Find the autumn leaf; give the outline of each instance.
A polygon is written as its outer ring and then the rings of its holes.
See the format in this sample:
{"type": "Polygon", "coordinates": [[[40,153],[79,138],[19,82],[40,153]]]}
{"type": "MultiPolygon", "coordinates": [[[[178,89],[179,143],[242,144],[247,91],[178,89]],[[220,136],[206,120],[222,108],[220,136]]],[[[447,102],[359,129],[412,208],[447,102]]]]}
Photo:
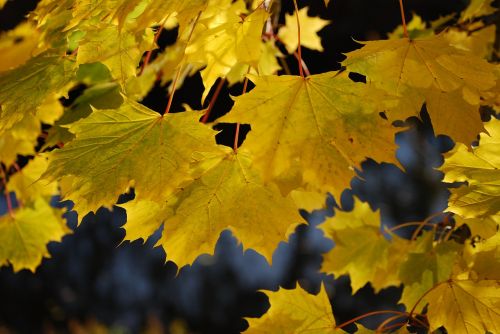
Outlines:
{"type": "Polygon", "coordinates": [[[101,62],[109,68],[113,76],[118,79],[123,86],[127,79],[136,75],[137,67],[144,52],[153,47],[153,35],[151,30],[147,30],[143,33],[136,33],[126,30],[119,30],[118,26],[113,24],[96,26],[95,29],[87,31],[85,37],[80,41],[78,50],[77,59],[78,64],[101,62]]]}
{"type": "Polygon", "coordinates": [[[50,257],[46,247],[47,243],[53,241],[61,241],[62,237],[70,232],[61,216],[65,210],[52,208],[45,200],[39,197],[34,202],[32,206],[27,206],[14,210],[12,216],[8,214],[0,217],[0,266],[8,263],[12,264],[15,272],[25,269],[34,272],[41,262],[43,257],[50,257]]]}
{"type": "Polygon", "coordinates": [[[426,295],[425,300],[429,302],[428,315],[431,332],[442,326],[446,328],[449,333],[483,334],[487,332],[495,333],[500,331],[500,280],[479,280],[481,281],[468,280],[450,279],[440,284],[426,295]]]}
{"type": "Polygon", "coordinates": [[[299,164],[304,184],[311,190],[329,191],[337,198],[343,190],[349,186],[350,179],[355,175],[354,168],[360,168],[361,162],[370,157],[378,161],[396,162],[394,137],[397,130],[378,115],[384,109],[379,100],[382,92],[361,83],[355,83],[342,74],[335,71],[303,78],[295,76],[276,76],[250,77],[256,86],[250,93],[237,97],[233,109],[217,122],[244,123],[250,124],[252,129],[242,146],[253,153],[256,167],[260,169],[265,180],[278,179],[288,172],[295,163],[299,164]]]}
{"type": "Polygon", "coordinates": [[[23,65],[12,70],[0,74],[0,108],[0,133],[9,129],[17,123],[21,122],[26,117],[32,117],[36,114],[37,108],[43,104],[49,96],[54,94],[59,95],[64,95],[69,85],[74,78],[76,71],[75,63],[63,57],[45,52],[36,57],[32,58],[23,65]],[[25,98],[26,92],[30,92],[30,98],[25,98]]]}
{"type": "Polygon", "coordinates": [[[262,317],[257,319],[251,318],[246,318],[249,324],[249,328],[244,333],[250,334],[267,333],[287,334],[291,333],[295,334],[308,333],[320,334],[333,333],[345,333],[343,330],[335,328],[336,324],[333,315],[330,302],[323,284],[318,295],[313,295],[299,287],[291,290],[281,289],[276,292],[263,291],[269,297],[270,309],[262,317]]]}
{"type": "Polygon", "coordinates": [[[460,142],[470,144],[483,129],[478,111],[480,96],[491,88],[495,86],[496,78],[494,74],[494,66],[468,52],[451,47],[442,35],[438,35],[425,38],[415,39],[384,40],[365,42],[362,48],[346,54],[347,58],[342,64],[350,71],[365,75],[369,81],[375,85],[401,97],[401,101],[398,107],[391,109],[388,115],[391,119],[405,119],[410,116],[419,115],[422,104],[426,102],[428,111],[436,134],[445,134],[460,142]]]}
{"type": "Polygon", "coordinates": [[[414,242],[412,249],[408,253],[407,260],[399,264],[399,277],[404,286],[400,302],[411,308],[415,305],[422,295],[436,285],[448,279],[452,276],[454,267],[460,260],[459,255],[463,248],[463,246],[453,241],[438,243],[433,240],[435,236],[433,232],[426,232],[414,242]]]}
{"type": "Polygon", "coordinates": [[[82,217],[90,211],[95,211],[101,206],[112,206],[121,193],[125,193],[132,184],[137,194],[143,198],[155,199],[168,194],[187,178],[191,156],[196,151],[209,152],[216,149],[214,137],[215,132],[198,121],[200,113],[191,111],[161,115],[133,101],[126,100],[118,109],[94,110],[91,115],[70,125],[69,130],[77,137],[61,149],[51,153],[50,163],[47,172],[42,176],[52,180],[63,180],[62,196],[75,202],[75,209],[82,217]]]}
{"type": "Polygon", "coordinates": [[[335,244],[334,248],[324,255],[321,271],[333,274],[337,277],[346,274],[350,277],[353,294],[370,281],[376,291],[391,285],[399,285],[400,281],[394,268],[401,266],[407,256],[407,250],[411,243],[394,235],[392,241],[387,240],[382,232],[380,222],[380,213],[372,211],[369,204],[362,202],[355,198],[355,204],[352,212],[337,210],[334,216],[318,226],[326,236],[334,240],[335,244]]]}
{"type": "MultiPolygon", "coordinates": [[[[331,22],[317,17],[311,17],[307,15],[308,9],[306,6],[298,11],[298,14],[300,25],[301,46],[314,50],[323,51],[323,48],[321,44],[321,38],[316,34],[331,22]]],[[[286,25],[279,30],[278,35],[279,39],[284,43],[288,52],[291,53],[295,52],[298,46],[298,30],[296,14],[285,14],[286,25]]]]}
{"type": "MultiPolygon", "coordinates": [[[[202,31],[195,34],[192,40],[186,48],[186,61],[192,63],[197,63],[206,64],[206,66],[201,72],[202,77],[205,88],[202,99],[204,99],[217,78],[226,76],[238,64],[252,65],[257,69],[261,53],[261,37],[263,26],[269,14],[262,8],[257,9],[242,19],[238,14],[238,2],[230,7],[226,18],[222,23],[212,20],[208,22],[202,31]]],[[[245,70],[241,76],[241,79],[246,72],[245,70]]],[[[199,29],[204,24],[200,23],[199,29]]]]}
{"type": "Polygon", "coordinates": [[[452,152],[448,153],[441,170],[445,173],[444,182],[462,182],[466,181],[469,184],[457,188],[451,189],[451,194],[447,210],[455,213],[467,218],[484,218],[497,215],[500,211],[500,121],[496,119],[492,119],[489,123],[485,123],[485,127],[489,134],[481,134],[479,142],[479,146],[473,147],[471,152],[465,145],[458,144],[452,152]]]}
{"type": "Polygon", "coordinates": [[[135,201],[121,205],[127,211],[126,240],[146,239],[164,223],[163,234],[158,244],[165,249],[168,259],[173,261],[180,267],[193,262],[197,256],[204,253],[213,254],[215,246],[221,232],[226,229],[230,229],[236,238],[242,243],[244,248],[252,248],[266,257],[270,264],[272,260],[272,254],[280,241],[286,241],[288,236],[302,220],[292,200],[282,196],[276,186],[270,184],[264,185],[251,167],[251,157],[240,149],[236,155],[230,149],[222,151],[218,154],[200,158],[198,175],[193,181],[187,182],[170,197],[166,197],[162,204],[157,201],[135,201]]]}

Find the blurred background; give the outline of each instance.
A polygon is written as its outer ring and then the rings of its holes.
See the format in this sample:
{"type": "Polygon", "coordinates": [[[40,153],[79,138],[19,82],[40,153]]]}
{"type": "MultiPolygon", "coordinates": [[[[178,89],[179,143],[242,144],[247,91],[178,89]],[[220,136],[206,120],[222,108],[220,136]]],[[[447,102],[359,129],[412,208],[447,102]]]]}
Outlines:
{"type": "MultiPolygon", "coordinates": [[[[368,284],[352,297],[348,277],[332,277],[320,273],[321,255],[333,246],[315,226],[327,216],[334,215],[335,202],[348,209],[352,204],[352,195],[357,196],[381,211],[383,224],[390,226],[412,221],[420,221],[445,209],[448,196],[447,185],[441,182],[442,174],[434,169],[443,163],[442,154],[454,146],[448,137],[435,137],[424,107],[420,119],[413,118],[406,121],[407,130],[397,135],[398,157],[406,172],[390,164],[379,164],[369,160],[364,163],[359,177],[352,180],[352,189],[344,192],[341,199],[325,198],[325,209],[312,212],[300,212],[310,223],[298,227],[287,243],[280,244],[274,256],[272,268],[260,255],[251,250],[243,251],[229,231],[222,232],[214,256],[202,255],[191,266],[178,269],[172,262],[166,262],[164,250],[154,248],[158,233],[144,244],[140,241],[120,244],[125,234],[121,227],[125,222],[126,216],[122,208],[114,208],[111,212],[102,208],[95,214],[87,215],[76,229],[76,214],[68,211],[67,220],[74,233],[65,237],[62,243],[48,244],[52,258],[45,259],[35,274],[25,271],[14,274],[11,267],[0,268],[0,333],[238,333],[248,327],[244,318],[261,316],[270,305],[260,289],[275,290],[279,287],[292,288],[298,284],[312,293],[318,292],[321,282],[325,282],[338,324],[370,311],[393,309],[404,310],[398,303],[402,289],[395,286],[376,294],[368,284]]],[[[299,1],[299,7],[310,6],[310,13],[332,21],[320,34],[325,51],[321,53],[304,49],[303,58],[313,74],[339,69],[344,53],[358,48],[355,40],[367,40],[384,38],[401,23],[398,0],[332,0],[326,10],[322,1],[299,1]]],[[[414,12],[429,21],[463,9],[468,5],[468,0],[405,0],[408,20],[414,12]]],[[[9,30],[24,19],[25,15],[36,6],[37,1],[27,0],[10,0],[0,14],[0,31],[9,30]]],[[[203,88],[199,74],[187,80],[174,99],[176,104],[189,103],[195,110],[204,107],[192,101],[192,97],[200,96],[203,88]]],[[[210,119],[215,119],[229,110],[232,103],[227,94],[240,95],[241,84],[230,88],[224,86],[210,119]]],[[[163,110],[167,102],[165,88],[157,85],[142,102],[154,110],[163,110]]],[[[160,49],[174,42],[176,30],[162,32],[159,41],[160,49]]],[[[218,141],[225,144],[233,135],[233,128],[222,126],[218,141]]],[[[284,22],[284,13],[292,13],[292,0],[282,0],[280,22],[284,22]]],[[[373,329],[384,317],[369,317],[360,322],[373,329]]],[[[285,59],[292,73],[298,74],[295,58],[291,55],[285,59]]],[[[411,235],[413,229],[400,229],[402,235],[411,235]]],[[[133,193],[121,197],[122,202],[133,198],[133,193]]],[[[5,200],[1,198],[0,211],[5,212],[5,200]]],[[[71,207],[71,203],[59,203],[55,205],[71,207]]],[[[79,95],[75,90],[70,100],[79,95]]],[[[347,330],[356,330],[353,324],[347,330]]]]}

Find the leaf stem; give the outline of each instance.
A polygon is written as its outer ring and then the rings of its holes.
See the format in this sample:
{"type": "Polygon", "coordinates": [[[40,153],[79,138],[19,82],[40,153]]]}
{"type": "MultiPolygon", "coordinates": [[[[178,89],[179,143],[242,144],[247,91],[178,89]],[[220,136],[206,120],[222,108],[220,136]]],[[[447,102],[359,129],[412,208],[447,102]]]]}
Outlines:
{"type": "Polygon", "coordinates": [[[158,40],[161,33],[164,28],[164,25],[166,21],[169,17],[171,15],[169,15],[166,17],[161,21],[159,29],[155,32],[154,39],[152,43],[151,48],[147,53],[145,57],[144,61],[141,67],[141,69],[139,73],[139,76],[143,74],[145,68],[149,63],[153,50],[154,46],[156,45],[158,40]]]}
{"type": "Polygon", "coordinates": [[[408,222],[406,223],[400,224],[387,229],[387,231],[392,232],[397,230],[401,228],[413,226],[422,226],[420,225],[426,226],[433,227],[436,225],[432,223],[422,222],[408,222]]]}
{"type": "MultiPolygon", "coordinates": [[[[184,62],[185,58],[184,57],[182,61],[178,66],[178,68],[172,86],[172,91],[169,97],[169,99],[166,108],[164,112],[164,115],[169,113],[172,103],[174,95],[175,95],[176,87],[183,65],[184,67],[184,62]]],[[[186,46],[188,45],[193,33],[197,23],[200,17],[202,12],[200,10],[197,15],[193,23],[190,33],[186,42],[186,46]]]]}
{"type": "Polygon", "coordinates": [[[301,33],[299,15],[299,11],[297,3],[297,0],[293,0],[295,11],[297,23],[298,44],[298,60],[299,72],[301,77],[304,77],[304,72],[303,68],[301,44],[301,33]]]}
{"type": "Polygon", "coordinates": [[[206,123],[215,104],[222,88],[224,85],[226,81],[226,79],[225,78],[221,78],[219,81],[215,91],[214,94],[211,99],[208,107],[207,110],[202,119],[201,122],[205,124],[206,123]]]}
{"type": "MultiPolygon", "coordinates": [[[[390,317],[384,321],[377,327],[376,332],[378,334],[378,333],[382,333],[386,330],[392,328],[392,326],[385,327],[387,325],[395,320],[405,317],[407,318],[407,314],[399,314],[401,315],[397,315],[390,317]]],[[[404,321],[403,325],[405,323],[404,321]]]]}
{"type": "Polygon", "coordinates": [[[409,35],[407,29],[406,21],[405,17],[405,13],[404,9],[403,0],[399,0],[400,11],[401,13],[402,23],[403,27],[404,35],[405,38],[409,38],[409,35]]]}
{"type": "Polygon", "coordinates": [[[335,327],[336,329],[345,327],[346,326],[359,320],[370,316],[382,314],[396,314],[400,316],[404,316],[409,315],[405,312],[398,311],[392,310],[382,310],[380,311],[374,311],[366,313],[362,315],[358,316],[335,327]]]}
{"type": "MultiPolygon", "coordinates": [[[[234,136],[233,149],[236,154],[237,152],[239,138],[240,126],[240,122],[236,123],[235,138],[234,136]]],[[[242,93],[241,95],[245,94],[247,90],[248,82],[248,78],[249,77],[245,76],[242,93]]],[[[247,75],[250,71],[250,65],[247,72],[247,75]]]]}

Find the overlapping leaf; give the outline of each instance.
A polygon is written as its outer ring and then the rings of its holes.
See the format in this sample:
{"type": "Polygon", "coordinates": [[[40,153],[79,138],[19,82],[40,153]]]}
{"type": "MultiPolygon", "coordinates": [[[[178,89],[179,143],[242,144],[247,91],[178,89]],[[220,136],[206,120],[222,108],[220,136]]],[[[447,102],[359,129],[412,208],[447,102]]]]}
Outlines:
{"type": "Polygon", "coordinates": [[[376,291],[392,285],[396,286],[400,284],[398,273],[394,268],[398,268],[406,260],[408,250],[411,246],[409,241],[393,236],[393,240],[389,241],[382,232],[380,222],[380,213],[372,211],[369,205],[356,199],[353,212],[336,211],[334,217],[328,219],[320,225],[320,229],[335,242],[334,248],[325,254],[321,270],[327,273],[332,273],[337,277],[348,273],[350,277],[353,294],[370,281],[376,291]]]}
{"type": "Polygon", "coordinates": [[[484,125],[489,134],[481,134],[479,146],[473,147],[471,152],[466,146],[458,144],[456,148],[448,154],[441,169],[445,173],[444,182],[467,182],[467,185],[452,189],[448,210],[458,214],[466,218],[485,218],[493,216],[498,216],[500,211],[500,120],[494,119],[484,125]]]}
{"type": "Polygon", "coordinates": [[[299,287],[291,290],[280,289],[276,292],[265,292],[272,307],[259,319],[247,318],[250,327],[243,333],[253,334],[264,333],[277,333],[281,334],[290,333],[296,334],[309,333],[319,334],[334,333],[345,333],[343,330],[335,328],[336,324],[333,315],[330,302],[324,286],[322,285],[320,291],[317,295],[313,295],[299,287]]]}
{"type": "Polygon", "coordinates": [[[43,198],[38,198],[33,204],[33,206],[28,206],[14,210],[12,217],[8,214],[0,217],[0,266],[9,263],[13,265],[14,271],[18,271],[22,269],[28,269],[34,272],[39,265],[43,257],[48,257],[50,256],[46,248],[47,243],[53,241],[60,241],[70,230],[66,227],[65,222],[61,217],[64,210],[52,208],[43,198]]]}
{"type": "Polygon", "coordinates": [[[279,242],[285,241],[296,225],[302,221],[297,208],[291,199],[282,196],[277,187],[271,184],[264,185],[250,166],[251,160],[247,153],[239,151],[237,155],[228,149],[218,154],[201,158],[195,180],[187,182],[172,195],[161,201],[155,200],[132,202],[122,205],[127,210],[126,240],[134,240],[140,238],[146,239],[164,223],[163,235],[158,243],[166,250],[167,258],[180,266],[192,263],[198,255],[205,253],[213,254],[215,246],[221,232],[229,228],[245,248],[252,248],[263,255],[271,263],[272,255],[279,242]]]}
{"type": "Polygon", "coordinates": [[[379,161],[396,162],[394,138],[396,129],[378,115],[384,108],[380,97],[385,93],[361,83],[354,83],[341,73],[329,72],[304,78],[293,76],[276,76],[250,77],[256,86],[250,93],[237,97],[234,106],[230,113],[217,120],[221,122],[237,122],[251,124],[252,130],[243,144],[254,156],[255,165],[262,171],[265,180],[284,178],[293,166],[298,164],[303,181],[309,188],[324,191],[330,191],[336,198],[348,186],[351,178],[355,175],[354,168],[359,168],[362,161],[369,157],[379,161]]]}
{"type": "Polygon", "coordinates": [[[212,151],[216,149],[214,137],[215,132],[198,122],[199,113],[192,111],[161,115],[133,101],[127,100],[117,109],[96,110],[88,117],[71,124],[69,129],[77,137],[61,149],[53,152],[48,170],[45,176],[52,180],[62,180],[62,196],[75,202],[75,209],[82,215],[95,210],[101,206],[112,206],[120,194],[125,192],[133,184],[138,195],[146,198],[157,199],[173,190],[187,177],[192,154],[197,151],[212,151]]]}
{"type": "Polygon", "coordinates": [[[483,130],[481,120],[478,111],[480,96],[485,92],[495,86],[496,78],[493,72],[494,66],[468,52],[454,48],[441,35],[418,39],[385,40],[365,42],[362,48],[347,54],[347,59],[342,63],[351,71],[366,75],[370,82],[390,92],[401,96],[401,103],[387,115],[393,119],[404,119],[410,116],[419,114],[422,105],[425,100],[436,134],[447,134],[456,140],[468,144],[474,140],[476,135],[483,130]]]}
{"type": "Polygon", "coordinates": [[[66,94],[66,90],[71,82],[75,78],[76,68],[75,63],[63,57],[48,53],[44,53],[31,59],[23,65],[12,70],[0,74],[0,109],[0,133],[9,129],[21,121],[26,117],[30,118],[35,116],[38,108],[50,96],[54,94],[61,95],[66,94]],[[26,92],[30,92],[30,98],[25,98],[26,92]]]}

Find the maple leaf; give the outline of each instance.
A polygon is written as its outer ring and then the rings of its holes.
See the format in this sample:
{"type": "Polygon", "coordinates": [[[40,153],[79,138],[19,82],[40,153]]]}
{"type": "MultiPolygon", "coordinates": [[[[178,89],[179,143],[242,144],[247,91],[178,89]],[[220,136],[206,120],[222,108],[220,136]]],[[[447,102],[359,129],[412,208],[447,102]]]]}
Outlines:
{"type": "Polygon", "coordinates": [[[449,152],[442,167],[440,169],[445,173],[444,182],[462,182],[467,181],[468,185],[452,189],[447,210],[458,214],[466,218],[483,218],[495,215],[500,213],[500,121],[493,118],[490,122],[485,123],[485,127],[489,134],[481,134],[479,144],[470,151],[465,145],[457,144],[453,151],[449,152]]]}
{"type": "Polygon", "coordinates": [[[192,111],[162,115],[126,98],[124,103],[117,109],[94,110],[91,115],[70,125],[69,130],[77,137],[61,149],[51,152],[50,163],[47,172],[42,176],[52,180],[63,180],[62,193],[63,197],[74,201],[76,211],[83,215],[90,211],[94,211],[101,206],[112,206],[120,194],[125,192],[133,184],[138,196],[155,199],[170,192],[187,177],[192,154],[196,151],[212,151],[216,149],[214,136],[215,132],[198,121],[200,113],[192,111]]]}
{"type": "Polygon", "coordinates": [[[337,276],[349,274],[353,293],[363,287],[366,283],[370,282],[376,291],[391,285],[399,285],[400,281],[394,269],[400,266],[402,262],[406,259],[409,242],[394,236],[392,242],[386,239],[381,230],[380,221],[380,213],[372,211],[369,204],[361,202],[356,198],[353,212],[336,211],[334,217],[328,219],[318,226],[326,236],[334,240],[335,244],[334,248],[324,255],[321,271],[333,274],[337,276]]]}
{"type": "Polygon", "coordinates": [[[354,168],[360,168],[361,162],[370,157],[378,161],[385,161],[397,163],[394,154],[395,148],[394,137],[397,130],[377,114],[383,110],[379,94],[384,93],[361,83],[355,83],[342,74],[335,71],[303,78],[296,76],[249,76],[256,86],[250,93],[237,97],[231,111],[216,121],[251,124],[252,130],[242,145],[254,154],[256,166],[261,170],[265,181],[278,178],[289,171],[294,164],[298,163],[305,184],[313,190],[329,191],[337,198],[343,190],[349,186],[349,181],[355,174],[354,168]]]}
{"type": "Polygon", "coordinates": [[[457,141],[469,144],[483,128],[478,111],[480,96],[491,88],[495,86],[496,78],[494,72],[494,66],[468,52],[451,47],[442,35],[438,35],[425,38],[417,39],[382,40],[378,41],[364,42],[362,48],[346,54],[347,58],[342,64],[350,71],[365,75],[369,81],[391,93],[401,96],[401,102],[398,107],[390,111],[387,115],[392,119],[405,119],[410,116],[419,115],[422,104],[426,102],[428,111],[436,133],[448,135],[457,141]]]}
{"type": "Polygon", "coordinates": [[[109,68],[113,76],[118,79],[123,86],[128,78],[135,76],[137,67],[144,52],[153,46],[153,35],[152,31],[148,29],[143,33],[135,33],[125,30],[119,30],[118,26],[112,24],[107,25],[98,25],[92,30],[87,30],[84,38],[80,41],[78,50],[77,59],[78,64],[101,62],[109,68]]]}
{"type": "Polygon", "coordinates": [[[246,318],[249,324],[249,328],[244,333],[248,334],[269,333],[285,334],[291,333],[295,334],[308,333],[322,334],[331,333],[345,333],[342,329],[337,329],[330,302],[324,285],[321,285],[321,289],[317,295],[313,295],[299,287],[291,290],[280,289],[276,292],[262,291],[268,296],[270,304],[270,309],[260,318],[246,318]]]}
{"type": "Polygon", "coordinates": [[[2,61],[0,65],[0,72],[15,68],[23,64],[31,58],[37,50],[40,34],[31,23],[25,22],[17,26],[12,30],[5,32],[0,35],[0,52],[2,61]]]}
{"type": "Polygon", "coordinates": [[[191,20],[198,15],[198,13],[207,9],[208,1],[206,0],[171,0],[169,1],[148,1],[148,2],[143,12],[137,17],[136,21],[137,29],[144,29],[153,25],[161,23],[166,17],[175,17],[180,26],[180,36],[191,20]]]}
{"type": "Polygon", "coordinates": [[[243,64],[252,65],[257,69],[261,53],[261,39],[262,29],[269,14],[262,8],[258,8],[249,15],[242,19],[239,15],[239,3],[237,2],[229,10],[226,18],[222,22],[218,22],[214,19],[208,21],[208,23],[199,23],[198,31],[186,48],[186,61],[192,63],[199,63],[208,65],[201,72],[202,77],[205,88],[202,99],[206,97],[210,89],[217,78],[226,76],[238,64],[243,64]],[[203,31],[199,31],[203,27],[203,31]]]}
{"type": "Polygon", "coordinates": [[[429,303],[428,312],[427,314],[431,332],[442,326],[446,328],[449,333],[483,334],[486,332],[496,333],[500,331],[500,280],[481,280],[477,281],[471,280],[451,279],[440,284],[427,294],[425,298],[429,303]]]}
{"type": "Polygon", "coordinates": [[[126,241],[141,238],[145,240],[164,222],[162,238],[158,242],[166,251],[168,259],[173,261],[180,267],[193,262],[198,255],[205,253],[212,254],[220,234],[224,229],[230,229],[237,239],[242,243],[244,248],[252,248],[263,255],[271,264],[272,254],[280,241],[286,241],[288,236],[302,220],[295,205],[291,199],[283,197],[275,185],[269,184],[265,185],[260,181],[258,176],[250,167],[251,157],[240,149],[236,155],[230,149],[222,150],[220,153],[202,158],[199,163],[200,174],[192,181],[186,183],[171,196],[166,198],[162,204],[157,201],[136,201],[120,205],[127,210],[126,241]]]}
{"type": "Polygon", "coordinates": [[[53,196],[57,195],[58,191],[58,186],[56,182],[49,182],[39,179],[46,170],[48,165],[48,160],[46,155],[38,155],[32,160],[30,160],[28,164],[18,172],[11,176],[8,183],[8,189],[15,192],[17,200],[23,203],[27,203],[35,201],[38,197],[43,197],[49,200],[53,196]]]}
{"type": "Polygon", "coordinates": [[[53,94],[60,95],[65,93],[68,86],[74,78],[76,70],[75,63],[63,57],[45,52],[36,57],[32,58],[23,65],[12,70],[0,74],[0,109],[0,133],[11,128],[17,123],[21,122],[26,117],[31,117],[35,116],[38,108],[53,94]],[[26,92],[30,92],[30,98],[25,98],[26,92]]]}
{"type": "Polygon", "coordinates": [[[437,284],[446,280],[452,276],[454,265],[460,260],[458,255],[463,248],[463,246],[453,241],[449,241],[441,243],[434,242],[434,232],[427,232],[415,241],[413,247],[409,250],[406,261],[399,264],[398,275],[404,287],[400,302],[404,304],[409,308],[413,307],[423,294],[429,290],[437,284]]]}
{"type": "Polygon", "coordinates": [[[493,0],[471,0],[468,7],[461,13],[460,20],[463,22],[477,17],[490,15],[497,11],[497,8],[493,7],[493,0]]]}
{"type": "Polygon", "coordinates": [[[39,265],[43,257],[50,257],[46,247],[47,243],[53,241],[60,241],[64,235],[70,232],[61,216],[64,210],[52,208],[43,198],[37,198],[31,206],[26,206],[14,210],[13,215],[5,215],[0,217],[0,266],[8,263],[12,264],[15,272],[24,269],[30,269],[33,273],[39,265]]]}
{"type": "MultiPolygon", "coordinates": [[[[298,11],[300,27],[301,46],[314,50],[323,51],[323,48],[321,44],[321,38],[316,34],[331,22],[317,17],[311,17],[307,15],[308,8],[304,7],[298,11]]],[[[284,43],[286,48],[289,53],[294,53],[298,46],[298,30],[296,14],[285,14],[286,25],[279,30],[278,35],[279,39],[284,43]]]]}

